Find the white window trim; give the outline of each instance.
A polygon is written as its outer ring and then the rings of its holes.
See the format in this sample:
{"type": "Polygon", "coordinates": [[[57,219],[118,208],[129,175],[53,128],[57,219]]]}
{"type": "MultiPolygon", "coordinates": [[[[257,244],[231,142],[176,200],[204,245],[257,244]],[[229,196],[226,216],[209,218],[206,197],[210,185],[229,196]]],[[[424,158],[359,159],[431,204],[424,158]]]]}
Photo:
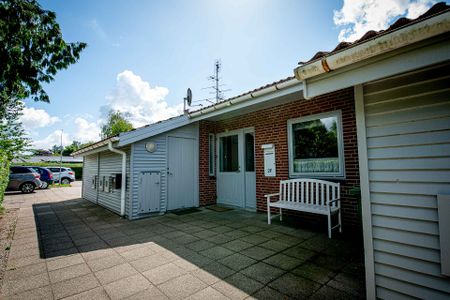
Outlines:
{"type": "Polygon", "coordinates": [[[342,122],[342,113],[340,109],[335,111],[328,112],[292,119],[287,120],[288,133],[289,171],[289,177],[293,178],[298,177],[321,178],[328,178],[345,179],[345,170],[344,147],[343,139],[342,122]],[[296,123],[310,121],[328,117],[336,117],[337,119],[338,150],[340,169],[340,173],[299,173],[294,172],[293,167],[293,151],[294,149],[292,144],[293,138],[292,125],[296,123]]]}
{"type": "Polygon", "coordinates": [[[208,171],[210,177],[215,176],[215,135],[211,133],[208,136],[208,171]],[[212,159],[211,156],[211,150],[213,154],[212,159]],[[212,168],[212,173],[211,171],[212,168]]]}

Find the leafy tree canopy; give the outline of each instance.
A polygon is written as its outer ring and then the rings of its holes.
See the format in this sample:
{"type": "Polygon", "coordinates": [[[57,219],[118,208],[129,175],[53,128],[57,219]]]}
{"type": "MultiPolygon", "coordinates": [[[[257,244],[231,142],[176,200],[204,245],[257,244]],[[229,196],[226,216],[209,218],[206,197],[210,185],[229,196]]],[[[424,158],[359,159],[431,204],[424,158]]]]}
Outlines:
{"type": "Polygon", "coordinates": [[[36,0],[0,0],[0,119],[4,115],[7,106],[15,104],[15,100],[31,97],[35,101],[49,102],[49,98],[41,83],[48,83],[53,80],[58,70],[64,69],[78,60],[81,52],[87,45],[81,42],[69,43],[64,41],[60,28],[57,22],[55,13],[42,9],[36,0]]]}
{"type": "Polygon", "coordinates": [[[19,120],[24,105],[22,101],[17,101],[16,105],[12,105],[8,106],[4,114],[4,117],[0,119],[0,148],[7,156],[10,160],[17,157],[21,156],[24,151],[29,147],[29,139],[25,137],[26,135],[22,126],[19,120]]]}
{"type": "Polygon", "coordinates": [[[106,138],[117,135],[118,134],[123,132],[127,132],[133,129],[133,127],[131,123],[127,120],[126,119],[120,111],[115,111],[111,110],[108,115],[108,118],[106,122],[102,127],[101,132],[101,136],[102,138],[106,138]]]}

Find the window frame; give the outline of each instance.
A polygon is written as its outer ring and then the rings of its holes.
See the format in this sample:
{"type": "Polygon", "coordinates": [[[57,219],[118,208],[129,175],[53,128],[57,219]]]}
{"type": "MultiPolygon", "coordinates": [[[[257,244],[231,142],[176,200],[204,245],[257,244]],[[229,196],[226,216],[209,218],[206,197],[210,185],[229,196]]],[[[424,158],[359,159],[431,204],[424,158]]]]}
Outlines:
{"type": "Polygon", "coordinates": [[[210,177],[214,177],[215,175],[215,158],[216,160],[215,151],[215,145],[216,139],[215,141],[215,136],[213,133],[209,133],[208,136],[208,173],[210,177]],[[212,158],[211,155],[211,151],[212,153],[212,158]]]}
{"type": "Polygon", "coordinates": [[[289,177],[292,178],[324,178],[345,179],[345,167],[344,146],[343,137],[342,114],[341,110],[332,111],[290,119],[287,121],[288,149],[289,177]],[[338,157],[340,169],[339,173],[324,173],[326,172],[318,173],[310,172],[306,173],[294,172],[293,163],[294,152],[293,140],[294,142],[293,133],[293,124],[301,123],[329,117],[336,117],[337,121],[338,157]]]}

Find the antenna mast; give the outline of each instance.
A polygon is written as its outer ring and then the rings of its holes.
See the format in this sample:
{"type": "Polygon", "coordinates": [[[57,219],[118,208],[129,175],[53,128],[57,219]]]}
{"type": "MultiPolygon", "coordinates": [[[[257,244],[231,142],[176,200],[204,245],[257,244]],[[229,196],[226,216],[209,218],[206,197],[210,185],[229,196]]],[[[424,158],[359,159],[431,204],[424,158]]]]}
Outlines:
{"type": "MultiPolygon", "coordinates": [[[[207,88],[209,89],[213,89],[213,93],[212,91],[211,94],[215,94],[215,103],[217,103],[222,100],[224,99],[224,92],[230,90],[222,90],[220,87],[224,85],[219,83],[221,78],[220,79],[221,64],[220,60],[216,59],[214,67],[215,67],[214,71],[214,75],[208,77],[208,80],[213,81],[213,85],[207,88]]],[[[205,100],[209,101],[209,98],[205,100]]]]}

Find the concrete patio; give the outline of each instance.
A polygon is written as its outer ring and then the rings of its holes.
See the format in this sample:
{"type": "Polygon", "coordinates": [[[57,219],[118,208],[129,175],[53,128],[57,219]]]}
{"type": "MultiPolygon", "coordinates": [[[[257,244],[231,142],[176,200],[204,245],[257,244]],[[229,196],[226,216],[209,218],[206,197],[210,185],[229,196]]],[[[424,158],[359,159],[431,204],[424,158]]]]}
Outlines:
{"type": "Polygon", "coordinates": [[[75,182],[74,187],[41,191],[29,195],[15,194],[6,196],[5,203],[6,208],[21,208],[13,240],[0,299],[171,299],[286,299],[290,298],[335,299],[364,298],[364,275],[362,249],[341,240],[329,240],[324,232],[316,233],[276,223],[267,226],[265,215],[236,210],[217,212],[207,209],[183,215],[169,214],[130,222],[120,218],[115,214],[80,198],[80,184],[75,182]]]}

